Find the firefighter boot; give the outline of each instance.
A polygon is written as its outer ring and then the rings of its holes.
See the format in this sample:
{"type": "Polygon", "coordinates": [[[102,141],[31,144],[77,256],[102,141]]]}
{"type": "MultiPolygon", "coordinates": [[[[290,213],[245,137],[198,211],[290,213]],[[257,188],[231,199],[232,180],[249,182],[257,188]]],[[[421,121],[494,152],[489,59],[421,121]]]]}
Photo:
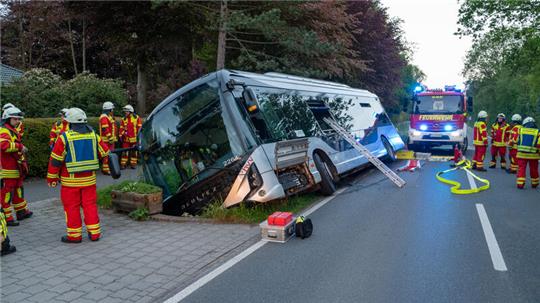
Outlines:
{"type": "Polygon", "coordinates": [[[1,247],[1,251],[0,255],[2,256],[10,254],[16,252],[16,247],[12,245],[10,245],[10,242],[9,237],[6,237],[6,238],[2,244],[1,247]]]}
{"type": "Polygon", "coordinates": [[[61,238],[61,242],[66,243],[70,243],[74,244],[81,243],[82,240],[80,239],[76,239],[78,240],[71,239],[66,236],[62,236],[61,238]]]}
{"type": "Polygon", "coordinates": [[[496,168],[496,165],[497,161],[493,156],[492,159],[489,164],[489,168],[491,169],[496,168]]]}
{"type": "Polygon", "coordinates": [[[29,218],[33,215],[33,212],[32,212],[28,210],[20,210],[22,211],[17,211],[16,214],[17,220],[20,221],[29,218]]]}
{"type": "Polygon", "coordinates": [[[19,226],[20,223],[16,221],[12,220],[7,220],[6,223],[7,226],[19,226]]]}
{"type": "Polygon", "coordinates": [[[95,237],[93,238],[90,232],[86,233],[88,234],[88,238],[92,241],[99,241],[100,237],[95,237]]]}
{"type": "Polygon", "coordinates": [[[485,172],[488,170],[483,167],[477,167],[476,170],[478,171],[485,172]]]}

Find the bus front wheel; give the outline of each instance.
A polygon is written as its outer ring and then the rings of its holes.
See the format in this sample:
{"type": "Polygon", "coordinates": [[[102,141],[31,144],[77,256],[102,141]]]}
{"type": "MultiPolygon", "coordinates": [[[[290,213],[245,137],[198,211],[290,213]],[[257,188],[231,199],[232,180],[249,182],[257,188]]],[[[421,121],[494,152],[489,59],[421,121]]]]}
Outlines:
{"type": "Polygon", "coordinates": [[[321,177],[320,188],[320,192],[324,195],[328,196],[333,194],[336,190],[336,186],[334,182],[329,168],[327,163],[323,160],[319,154],[314,154],[313,159],[316,167],[321,177]]]}

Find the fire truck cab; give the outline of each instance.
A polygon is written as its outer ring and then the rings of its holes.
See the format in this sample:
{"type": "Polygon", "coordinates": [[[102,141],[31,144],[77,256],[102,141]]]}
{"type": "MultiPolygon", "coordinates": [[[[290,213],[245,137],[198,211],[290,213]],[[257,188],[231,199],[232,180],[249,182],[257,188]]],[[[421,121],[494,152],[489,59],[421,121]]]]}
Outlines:
{"type": "Polygon", "coordinates": [[[415,93],[413,97],[413,103],[408,134],[408,138],[409,149],[414,150],[421,150],[428,149],[432,147],[448,145],[452,147],[457,144],[464,152],[468,147],[467,124],[467,120],[468,112],[472,111],[472,98],[466,98],[465,94],[454,86],[445,86],[445,89],[415,89],[415,93]]]}

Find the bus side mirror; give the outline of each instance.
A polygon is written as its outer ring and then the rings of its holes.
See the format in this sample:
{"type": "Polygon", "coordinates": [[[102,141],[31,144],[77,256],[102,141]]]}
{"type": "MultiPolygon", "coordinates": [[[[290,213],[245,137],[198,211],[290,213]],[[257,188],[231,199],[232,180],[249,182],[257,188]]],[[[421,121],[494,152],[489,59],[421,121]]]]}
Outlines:
{"type": "Polygon", "coordinates": [[[468,96],[467,99],[467,108],[469,112],[472,112],[473,110],[473,98],[472,96],[468,96]]]}
{"type": "Polygon", "coordinates": [[[258,112],[259,110],[256,95],[252,88],[247,87],[243,90],[242,94],[244,101],[244,105],[250,114],[253,114],[258,112]]]}

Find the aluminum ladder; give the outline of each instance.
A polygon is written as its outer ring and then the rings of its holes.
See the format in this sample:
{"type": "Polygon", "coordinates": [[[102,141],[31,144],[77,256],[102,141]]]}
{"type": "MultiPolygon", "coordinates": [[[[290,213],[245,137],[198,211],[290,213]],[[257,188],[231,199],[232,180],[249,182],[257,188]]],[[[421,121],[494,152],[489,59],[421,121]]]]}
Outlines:
{"type": "Polygon", "coordinates": [[[407,183],[393,171],[389,168],[379,159],[375,156],[364,146],[358,142],[352,137],[350,133],[340,126],[335,120],[328,118],[323,118],[324,122],[325,122],[353,147],[363,155],[376,167],[386,176],[399,187],[401,188],[407,183]]]}

